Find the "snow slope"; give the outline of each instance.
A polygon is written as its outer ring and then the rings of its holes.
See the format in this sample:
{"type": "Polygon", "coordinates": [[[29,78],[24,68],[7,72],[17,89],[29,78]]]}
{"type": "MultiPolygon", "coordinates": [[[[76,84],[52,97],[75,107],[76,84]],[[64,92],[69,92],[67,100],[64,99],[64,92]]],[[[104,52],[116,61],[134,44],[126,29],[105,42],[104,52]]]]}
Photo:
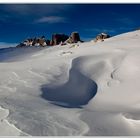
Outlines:
{"type": "Polygon", "coordinates": [[[22,135],[25,136],[24,133],[23,133],[19,130],[13,125],[9,123],[6,119],[8,117],[9,113],[9,111],[0,107],[0,131],[1,129],[0,134],[2,136],[18,136],[22,135]]]}
{"type": "MultiPolygon", "coordinates": [[[[135,31],[116,36],[101,42],[96,43],[92,42],[79,43],[74,48],[72,45],[51,47],[42,49],[33,47],[31,48],[19,48],[0,50],[0,105],[8,111],[8,115],[4,115],[0,111],[0,119],[4,117],[8,124],[8,125],[4,127],[10,128],[6,131],[4,129],[0,135],[11,135],[46,136],[80,136],[84,135],[95,136],[140,136],[140,85],[139,87],[140,79],[140,31],[135,31]],[[10,131],[16,131],[11,133],[10,131]]],[[[2,124],[1,120],[0,127],[2,124]]]]}

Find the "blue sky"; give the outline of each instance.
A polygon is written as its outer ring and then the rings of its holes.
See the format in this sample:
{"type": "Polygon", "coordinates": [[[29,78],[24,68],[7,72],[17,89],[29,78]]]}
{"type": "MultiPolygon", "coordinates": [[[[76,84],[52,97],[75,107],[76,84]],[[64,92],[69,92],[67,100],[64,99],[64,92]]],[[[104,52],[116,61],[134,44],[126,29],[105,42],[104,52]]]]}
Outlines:
{"type": "Polygon", "coordinates": [[[80,35],[83,40],[89,40],[95,37],[99,32],[105,32],[113,36],[121,33],[133,30],[140,27],[140,21],[139,17],[140,9],[140,4],[0,4],[0,42],[15,43],[21,42],[23,40],[29,37],[32,37],[46,35],[44,36],[50,40],[52,33],[64,33],[69,35],[73,31],[79,31],[80,35]]]}

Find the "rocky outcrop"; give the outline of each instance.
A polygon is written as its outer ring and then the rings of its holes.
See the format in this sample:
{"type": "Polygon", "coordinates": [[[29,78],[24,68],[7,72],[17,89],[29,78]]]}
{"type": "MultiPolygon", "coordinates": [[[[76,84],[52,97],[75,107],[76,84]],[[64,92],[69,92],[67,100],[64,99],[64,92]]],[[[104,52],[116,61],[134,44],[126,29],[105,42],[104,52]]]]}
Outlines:
{"type": "Polygon", "coordinates": [[[73,43],[82,42],[84,41],[81,41],[80,36],[78,32],[72,32],[70,36],[70,37],[64,34],[54,34],[52,35],[52,39],[50,45],[54,46],[52,45],[58,45],[58,44],[62,45],[66,45],[67,43],[72,44],[73,43]]]}
{"type": "Polygon", "coordinates": [[[64,34],[53,34],[52,37],[52,41],[51,39],[50,45],[54,46],[55,45],[59,45],[61,43],[65,42],[68,38],[68,36],[64,34]]]}
{"type": "Polygon", "coordinates": [[[36,37],[32,39],[33,38],[30,38],[22,42],[18,45],[17,46],[17,47],[21,47],[32,46],[40,46],[44,47],[50,45],[50,41],[45,39],[45,36],[40,37],[42,38],[36,38],[36,37]]]}
{"type": "Polygon", "coordinates": [[[104,39],[110,38],[110,35],[109,35],[105,33],[102,33],[97,35],[95,41],[94,39],[95,42],[100,41],[104,41],[104,39]]]}
{"type": "Polygon", "coordinates": [[[36,38],[31,38],[27,39],[19,44],[18,46],[17,44],[17,47],[21,47],[32,46],[39,46],[43,47],[47,46],[51,46],[60,45],[58,44],[63,45],[70,44],[80,42],[78,41],[82,42],[84,41],[81,41],[80,36],[78,32],[72,32],[70,36],[70,38],[68,35],[62,34],[53,34],[52,37],[51,42],[50,40],[46,40],[45,37],[46,36],[39,37],[41,38],[38,38],[34,37],[36,38]]]}
{"type": "Polygon", "coordinates": [[[80,37],[78,32],[72,32],[70,36],[66,41],[66,43],[71,43],[69,44],[80,42],[78,41],[82,42],[80,39],[80,37]]]}

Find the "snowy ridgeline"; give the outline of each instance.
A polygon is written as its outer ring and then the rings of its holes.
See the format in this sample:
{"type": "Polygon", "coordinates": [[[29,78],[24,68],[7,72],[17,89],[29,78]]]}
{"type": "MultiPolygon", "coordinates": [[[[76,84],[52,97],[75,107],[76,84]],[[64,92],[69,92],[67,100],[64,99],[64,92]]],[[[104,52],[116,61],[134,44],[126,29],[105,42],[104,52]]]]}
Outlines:
{"type": "Polygon", "coordinates": [[[139,84],[140,80],[140,31],[134,31],[107,39],[103,42],[92,42],[78,43],[75,45],[70,44],[65,46],[59,46],[47,48],[38,48],[34,47],[24,48],[16,48],[0,49],[0,107],[0,124],[1,130],[0,135],[12,136],[16,135],[35,136],[79,136],[83,135],[98,136],[140,136],[140,98],[139,94],[140,88],[139,84]]]}

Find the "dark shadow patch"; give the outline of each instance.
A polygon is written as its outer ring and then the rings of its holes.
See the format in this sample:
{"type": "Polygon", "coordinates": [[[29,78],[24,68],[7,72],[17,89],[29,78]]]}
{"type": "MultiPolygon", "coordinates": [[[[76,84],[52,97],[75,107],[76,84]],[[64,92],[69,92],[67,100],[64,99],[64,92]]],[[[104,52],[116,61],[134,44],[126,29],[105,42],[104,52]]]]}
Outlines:
{"type": "Polygon", "coordinates": [[[96,95],[97,89],[97,84],[92,80],[84,75],[76,69],[74,68],[70,69],[69,78],[68,82],[62,85],[50,87],[49,85],[44,85],[41,87],[42,93],[42,98],[43,98],[50,101],[54,104],[61,106],[63,106],[69,108],[79,107],[88,103],[90,99],[91,99],[96,95]]]}

